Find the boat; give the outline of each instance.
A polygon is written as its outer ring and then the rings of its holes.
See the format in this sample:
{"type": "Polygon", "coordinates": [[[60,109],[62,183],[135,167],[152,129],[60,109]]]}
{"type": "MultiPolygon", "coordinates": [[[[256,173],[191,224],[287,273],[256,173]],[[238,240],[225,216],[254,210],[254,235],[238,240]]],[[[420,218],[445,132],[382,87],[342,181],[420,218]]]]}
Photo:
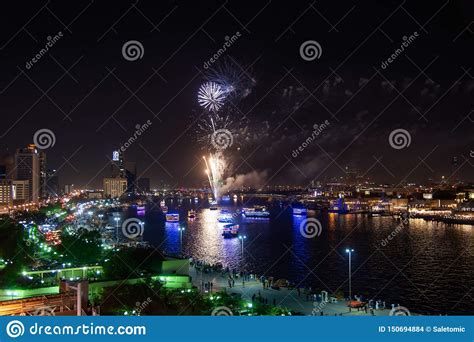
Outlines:
{"type": "Polygon", "coordinates": [[[229,238],[236,237],[238,236],[239,226],[238,224],[226,224],[225,226],[224,224],[222,236],[225,238],[229,238]]]}
{"type": "Polygon", "coordinates": [[[218,222],[223,223],[231,223],[233,222],[233,218],[231,214],[220,214],[218,218],[218,222]]]}
{"type": "Polygon", "coordinates": [[[328,210],[328,212],[332,213],[345,214],[349,213],[349,211],[347,205],[344,201],[344,198],[340,197],[338,199],[333,202],[330,206],[328,210]]]}
{"type": "Polygon", "coordinates": [[[166,214],[166,222],[179,222],[179,214],[177,213],[170,213],[166,214]]]}
{"type": "Polygon", "coordinates": [[[306,208],[302,208],[296,207],[298,208],[293,208],[293,215],[302,216],[306,216],[307,214],[307,210],[306,208]]]}
{"type": "Polygon", "coordinates": [[[146,212],[145,210],[145,206],[137,206],[137,215],[140,216],[144,216],[146,212]]]}
{"type": "Polygon", "coordinates": [[[221,201],[226,202],[230,201],[230,196],[228,195],[223,195],[221,199],[221,201]]]}
{"type": "Polygon", "coordinates": [[[196,212],[193,210],[189,210],[188,213],[188,217],[189,219],[193,219],[196,218],[196,212]]]}
{"type": "Polygon", "coordinates": [[[244,208],[242,209],[242,213],[245,217],[250,218],[268,218],[270,215],[270,213],[265,206],[254,206],[250,208],[244,208]]]}
{"type": "Polygon", "coordinates": [[[213,210],[218,210],[218,207],[216,206],[212,206],[208,209],[213,210]]]}

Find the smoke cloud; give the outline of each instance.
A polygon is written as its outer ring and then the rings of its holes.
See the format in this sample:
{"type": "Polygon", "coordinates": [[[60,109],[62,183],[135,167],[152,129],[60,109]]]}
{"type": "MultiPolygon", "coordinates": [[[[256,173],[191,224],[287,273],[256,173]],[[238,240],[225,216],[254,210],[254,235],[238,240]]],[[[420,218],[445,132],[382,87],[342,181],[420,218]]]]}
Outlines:
{"type": "Polygon", "coordinates": [[[252,171],[252,172],[245,174],[236,175],[235,177],[228,177],[225,181],[224,185],[219,189],[219,193],[223,194],[232,190],[242,187],[242,186],[256,188],[260,188],[264,184],[267,177],[267,171],[257,172],[259,171],[252,171]]]}

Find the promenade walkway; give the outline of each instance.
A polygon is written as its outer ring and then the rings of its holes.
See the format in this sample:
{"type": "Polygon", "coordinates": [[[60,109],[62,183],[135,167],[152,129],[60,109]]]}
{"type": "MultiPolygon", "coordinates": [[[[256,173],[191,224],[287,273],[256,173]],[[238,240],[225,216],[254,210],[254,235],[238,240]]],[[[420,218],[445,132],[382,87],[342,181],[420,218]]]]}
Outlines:
{"type": "MultiPolygon", "coordinates": [[[[310,296],[308,299],[302,290],[299,295],[296,289],[289,290],[285,288],[278,290],[268,288],[264,289],[262,284],[256,280],[246,281],[244,285],[241,278],[235,279],[235,287],[229,288],[227,278],[220,273],[214,272],[205,273],[200,271],[193,267],[190,267],[189,275],[192,277],[192,282],[198,289],[202,289],[202,283],[213,282],[213,292],[225,291],[229,294],[235,293],[241,295],[242,299],[247,300],[251,303],[253,295],[257,296],[260,294],[263,298],[267,299],[269,305],[275,305],[288,308],[294,311],[300,312],[305,315],[320,315],[322,311],[324,315],[363,316],[371,316],[370,309],[367,313],[363,310],[352,309],[351,313],[343,300],[336,303],[328,303],[314,302],[310,296]]],[[[374,310],[374,316],[386,316],[390,313],[389,309],[374,310]]]]}

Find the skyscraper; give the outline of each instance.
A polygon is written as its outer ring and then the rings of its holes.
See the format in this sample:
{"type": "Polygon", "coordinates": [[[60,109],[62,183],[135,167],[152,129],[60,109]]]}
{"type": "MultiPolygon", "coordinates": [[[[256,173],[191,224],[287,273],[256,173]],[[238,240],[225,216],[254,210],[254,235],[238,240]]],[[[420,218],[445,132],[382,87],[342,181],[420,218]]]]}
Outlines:
{"type": "Polygon", "coordinates": [[[127,180],[126,178],[118,177],[115,177],[111,178],[104,178],[104,186],[103,184],[104,192],[104,196],[106,197],[113,198],[117,198],[122,196],[127,190],[127,180]]]}
{"type": "Polygon", "coordinates": [[[17,149],[15,156],[16,180],[29,180],[29,189],[28,200],[32,202],[36,202],[44,196],[45,185],[46,181],[46,157],[45,153],[38,150],[34,144],[30,144],[26,147],[21,149],[17,149]]]}
{"type": "Polygon", "coordinates": [[[46,183],[45,190],[45,194],[46,194],[53,197],[57,196],[60,194],[58,177],[56,170],[47,170],[46,175],[46,180],[45,185],[46,183]]]}

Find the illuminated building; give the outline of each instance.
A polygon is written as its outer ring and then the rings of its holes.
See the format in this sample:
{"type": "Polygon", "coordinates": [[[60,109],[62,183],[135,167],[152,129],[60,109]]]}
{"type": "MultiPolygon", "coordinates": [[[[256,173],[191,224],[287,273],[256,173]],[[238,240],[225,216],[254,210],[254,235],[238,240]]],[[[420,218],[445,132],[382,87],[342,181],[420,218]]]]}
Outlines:
{"type": "Polygon", "coordinates": [[[18,149],[15,154],[16,180],[29,180],[29,192],[28,201],[37,202],[39,198],[44,196],[46,177],[46,157],[45,153],[38,150],[34,144],[29,144],[26,148],[18,149]]]}
{"type": "Polygon", "coordinates": [[[12,197],[15,204],[20,203],[28,202],[30,197],[30,182],[27,180],[13,180],[12,183],[12,197]]]}
{"type": "Polygon", "coordinates": [[[65,184],[64,187],[64,194],[67,194],[65,195],[72,193],[74,190],[74,184],[65,184]]]}
{"type": "Polygon", "coordinates": [[[49,170],[46,172],[45,193],[46,194],[53,197],[59,195],[59,185],[58,176],[56,170],[49,170]]]}
{"type": "Polygon", "coordinates": [[[13,189],[11,180],[7,180],[3,179],[1,180],[0,181],[0,205],[7,206],[11,206],[13,203],[13,189]]]}
{"type": "Polygon", "coordinates": [[[107,197],[114,198],[122,196],[127,190],[127,180],[126,178],[118,177],[112,177],[108,178],[104,178],[103,182],[104,190],[104,197],[107,197]]]}

